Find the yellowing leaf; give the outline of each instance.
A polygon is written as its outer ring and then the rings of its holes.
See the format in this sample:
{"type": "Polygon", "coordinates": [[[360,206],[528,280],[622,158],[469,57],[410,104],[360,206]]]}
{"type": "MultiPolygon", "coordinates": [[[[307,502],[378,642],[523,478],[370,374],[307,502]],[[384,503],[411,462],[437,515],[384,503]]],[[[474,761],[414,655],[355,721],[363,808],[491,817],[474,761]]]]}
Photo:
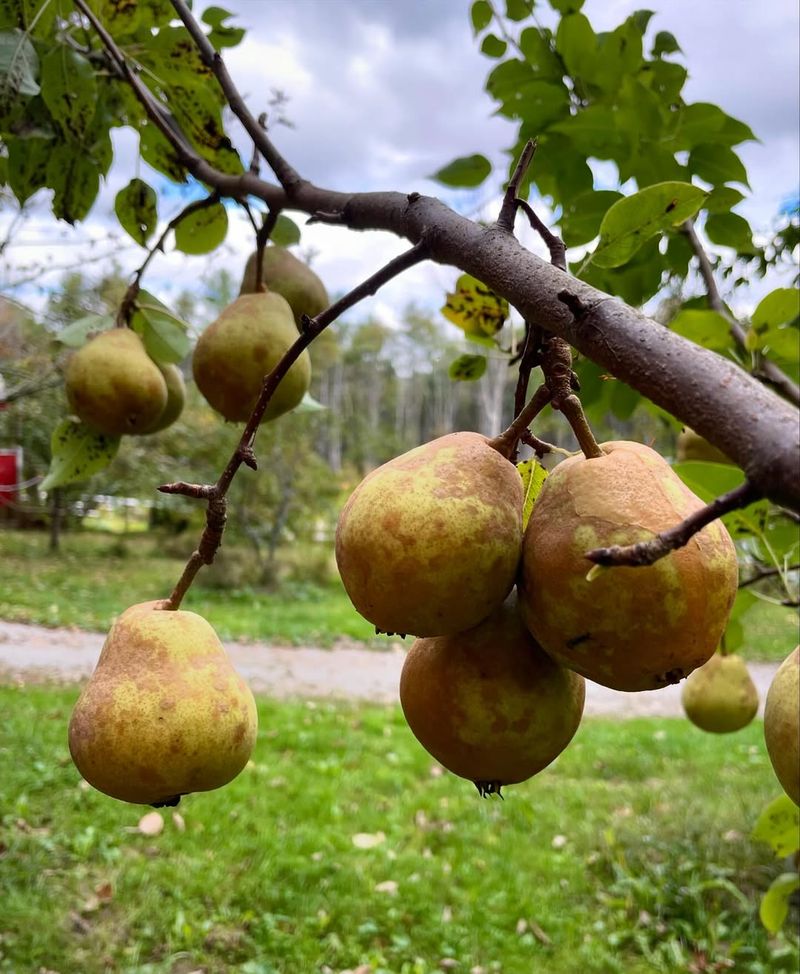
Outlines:
{"type": "Polygon", "coordinates": [[[523,482],[523,529],[527,526],[535,501],[547,476],[547,470],[534,458],[516,464],[523,482]]]}
{"type": "Polygon", "coordinates": [[[777,857],[784,857],[798,850],[800,843],[800,810],[787,795],[782,794],[764,808],[759,816],[753,831],[753,838],[770,845],[777,857]]]}
{"type": "Polygon", "coordinates": [[[444,317],[463,330],[469,339],[494,346],[493,336],[503,328],[509,312],[508,302],[497,295],[481,282],[470,275],[464,274],[457,279],[455,291],[447,295],[446,305],[441,309],[444,317]]]}
{"type": "Polygon", "coordinates": [[[775,879],[762,898],[759,909],[759,916],[766,929],[773,934],[777,933],[783,924],[788,914],[788,902],[790,897],[800,886],[800,876],[796,873],[783,873],[775,879]]]}

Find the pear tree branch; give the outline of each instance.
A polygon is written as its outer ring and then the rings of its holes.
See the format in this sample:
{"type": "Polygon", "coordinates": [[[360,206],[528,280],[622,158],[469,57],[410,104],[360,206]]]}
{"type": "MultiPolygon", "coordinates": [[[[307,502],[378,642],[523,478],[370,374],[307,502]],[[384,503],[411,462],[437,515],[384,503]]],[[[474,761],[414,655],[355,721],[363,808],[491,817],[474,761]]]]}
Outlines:
{"type": "Polygon", "coordinates": [[[253,447],[258,429],[265,412],[279,384],[299,356],[324,329],[346,311],[406,270],[427,258],[427,245],[422,241],[397,257],[315,317],[302,316],[300,334],[275,367],[264,379],[259,397],[237,445],[226,466],[214,485],[202,485],[179,482],[159,486],[158,491],[168,494],[177,494],[207,501],[206,522],[198,547],[189,558],[180,578],[169,598],[163,604],[164,609],[177,610],[201,567],[212,562],[221,544],[226,521],[226,494],[237,472],[243,464],[257,470],[257,462],[253,447]]]}
{"type": "Polygon", "coordinates": [[[598,548],[587,552],[586,558],[600,566],[621,566],[641,567],[652,564],[672,551],[684,546],[692,537],[709,524],[723,515],[746,506],[763,496],[752,483],[745,481],[742,485],[716,499],[691,515],[674,527],[658,534],[650,540],[625,546],[614,546],[598,548]]]}

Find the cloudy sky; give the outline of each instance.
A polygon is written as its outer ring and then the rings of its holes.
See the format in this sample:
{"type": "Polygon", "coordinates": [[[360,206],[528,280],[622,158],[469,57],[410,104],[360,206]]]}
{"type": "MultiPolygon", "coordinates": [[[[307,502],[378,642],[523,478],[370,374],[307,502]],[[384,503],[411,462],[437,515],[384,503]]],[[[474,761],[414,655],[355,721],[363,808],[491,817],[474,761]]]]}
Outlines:
{"type": "MultiPolygon", "coordinates": [[[[492,62],[479,53],[471,32],[468,0],[226,0],[225,5],[249,31],[243,44],[225,53],[229,68],[255,114],[266,108],[273,88],[289,95],[286,111],[295,127],[276,126],[273,139],[304,176],[324,186],[344,190],[392,189],[437,194],[466,214],[493,217],[506,149],[514,142],[514,127],[492,114],[495,107],[482,88],[492,62]],[[500,164],[496,180],[474,191],[448,193],[425,177],[457,156],[480,151],[500,164]]],[[[651,21],[650,34],[667,29],[676,35],[691,75],[684,92],[688,101],[712,101],[749,124],[762,141],[739,147],[752,182],[752,196],[739,208],[755,227],[767,228],[779,209],[798,193],[798,8],[796,0],[775,0],[757,5],[748,0],[669,0],[651,21]]],[[[25,278],[32,263],[59,267],[109,252],[105,239],[113,223],[113,196],[135,173],[135,140],[129,132],[116,130],[114,168],[90,217],[75,229],[48,221],[44,195],[4,256],[0,272],[7,286],[25,278]]],[[[302,247],[313,253],[314,267],[335,294],[353,286],[405,246],[385,233],[356,234],[322,225],[304,231],[302,247]]],[[[155,261],[147,286],[167,301],[184,287],[195,287],[208,271],[223,265],[238,277],[252,243],[245,220],[234,214],[225,249],[209,258],[186,258],[176,253],[155,261]]],[[[432,266],[415,269],[362,306],[363,312],[395,321],[410,300],[436,309],[457,275],[452,269],[432,266]]],[[[612,28],[643,3],[632,0],[587,0],[584,9],[596,30],[612,28]]],[[[58,277],[55,271],[11,290],[19,300],[40,307],[58,277]]],[[[123,271],[132,271],[141,261],[142,251],[122,236],[112,250],[123,271]]],[[[175,195],[162,204],[161,216],[168,220],[183,206],[175,195]]],[[[541,21],[553,24],[555,16],[543,0],[538,1],[541,21]]],[[[8,208],[0,214],[0,240],[14,215],[8,208]]],[[[524,236],[527,244],[540,251],[539,243],[524,236]]],[[[92,265],[100,272],[107,260],[92,265]]]]}

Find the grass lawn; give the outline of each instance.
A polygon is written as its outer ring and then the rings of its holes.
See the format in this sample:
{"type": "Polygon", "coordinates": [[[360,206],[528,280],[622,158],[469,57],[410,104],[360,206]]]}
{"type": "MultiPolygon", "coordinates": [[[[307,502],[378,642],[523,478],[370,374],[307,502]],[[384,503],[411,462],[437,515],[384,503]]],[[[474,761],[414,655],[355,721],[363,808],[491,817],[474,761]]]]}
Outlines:
{"type": "Polygon", "coordinates": [[[147,808],[119,803],[83,786],[68,756],[65,725],[78,692],[68,688],[0,688],[3,725],[0,754],[0,971],[147,974],[327,974],[356,969],[384,974],[433,974],[442,970],[491,974],[633,974],[731,970],[751,974],[798,970],[796,936],[767,937],[756,916],[758,895],[782,869],[768,849],[747,838],[761,807],[780,792],[766,758],[760,723],[727,738],[703,735],[684,720],[586,721],[563,756],[536,779],[506,790],[506,800],[481,800],[470,783],[441,772],[411,737],[397,708],[260,700],[260,734],[252,764],[227,789],[185,798],[177,810],[163,809],[164,831],[157,835],[141,835],[135,827],[147,808]]]}
{"type": "MultiPolygon", "coordinates": [[[[46,534],[0,530],[0,619],[106,631],[116,615],[133,603],[168,596],[179,577],[186,559],[164,553],[175,548],[176,541],[157,534],[108,535],[89,532],[74,533],[64,537],[60,555],[48,553],[46,534]]],[[[278,643],[329,646],[342,637],[385,646],[385,640],[375,638],[374,628],[356,613],[335,574],[330,583],[284,582],[276,592],[250,587],[218,589],[205,587],[206,569],[201,571],[182,605],[204,615],[224,639],[250,639],[278,643]]],[[[759,602],[742,617],[744,643],[738,651],[747,659],[781,661],[797,644],[797,615],[794,610],[759,602]]],[[[188,557],[194,537],[179,542],[188,557]]]]}

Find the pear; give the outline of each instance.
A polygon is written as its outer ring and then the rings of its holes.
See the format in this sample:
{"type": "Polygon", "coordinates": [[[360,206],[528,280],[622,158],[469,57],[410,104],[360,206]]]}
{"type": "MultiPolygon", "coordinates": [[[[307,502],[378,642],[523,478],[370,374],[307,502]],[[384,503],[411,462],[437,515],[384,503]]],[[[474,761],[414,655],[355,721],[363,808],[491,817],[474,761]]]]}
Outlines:
{"type": "Polygon", "coordinates": [[[355,489],[340,514],[336,535],[336,558],[343,584],[356,609],[382,632],[423,636],[447,635],[475,626],[501,604],[512,587],[519,560],[522,534],[522,480],[514,465],[489,444],[487,437],[471,431],[446,435],[397,457],[370,473],[355,489]]]}
{"type": "Polygon", "coordinates": [[[684,685],[682,693],[682,703],[688,719],[701,729],[713,733],[728,733],[740,730],[751,722],[757,713],[759,700],[757,689],[750,676],[744,660],[739,655],[715,653],[704,665],[691,672],[684,685]]]}
{"type": "Polygon", "coordinates": [[[106,638],[97,666],[74,708],[69,726],[69,745],[74,763],[85,779],[98,790],[121,801],[158,806],[177,804],[181,795],[218,788],[232,780],[248,762],[256,738],[257,715],[252,692],[234,670],[212,626],[194,612],[164,610],[160,601],[133,605],[119,616],[106,638]]]}
{"type": "Polygon", "coordinates": [[[113,436],[142,433],[159,419],[165,408],[168,396],[165,380],[157,365],[150,359],[138,334],[127,328],[114,328],[99,334],[71,356],[65,371],[65,389],[70,409],[87,425],[102,433],[113,436]]]}
{"type": "MultiPolygon", "coordinates": [[[[283,296],[291,306],[298,328],[304,314],[312,318],[329,306],[330,302],[324,285],[317,274],[285,248],[269,244],[263,251],[262,266],[262,282],[268,289],[283,296]]],[[[256,260],[257,252],[253,251],[247,261],[239,294],[255,293],[256,288],[256,260]]]]}
{"type": "MultiPolygon", "coordinates": [[[[249,418],[261,391],[264,380],[299,336],[289,304],[278,293],[263,293],[243,295],[234,300],[200,336],[193,355],[193,372],[196,384],[209,403],[229,421],[243,422],[249,418]]],[[[274,419],[298,405],[309,388],[311,372],[310,358],[304,349],[277,388],[264,415],[266,420],[274,419]]]]}
{"type": "Polygon", "coordinates": [[[684,427],[676,440],[676,458],[678,462],[695,461],[711,462],[729,465],[733,465],[733,461],[724,453],[689,427],[684,427]]]}
{"type": "Polygon", "coordinates": [[[603,457],[588,459],[576,455],[560,463],[547,478],[535,502],[524,539],[520,593],[522,612],[530,631],[552,657],[591,680],[614,689],[632,691],[651,689],[678,682],[711,657],[720,641],[738,588],[738,569],[735,548],[723,523],[717,519],[691,538],[687,544],[647,567],[617,567],[595,570],[584,555],[593,548],[646,541],[704,506],[702,501],[691,492],[656,452],[640,444],[616,440],[602,445],[603,457]]]}
{"type": "Polygon", "coordinates": [[[524,781],[541,771],[565,749],[577,730],[584,710],[585,679],[552,661],[524,628],[513,595],[478,626],[454,635],[417,639],[405,659],[400,681],[400,700],[409,727],[426,750],[451,772],[474,782],[482,794],[499,793],[501,786],[524,781]]]}
{"type": "Polygon", "coordinates": [[[784,790],[796,805],[800,805],[800,645],[782,663],[773,679],[767,694],[764,716],[764,731],[767,750],[775,773],[784,790]]]}
{"type": "Polygon", "coordinates": [[[143,431],[146,435],[159,432],[171,426],[180,416],[184,408],[186,395],[184,379],[180,370],[176,365],[169,363],[156,363],[164,379],[167,390],[167,403],[161,415],[153,426],[143,431]]]}

